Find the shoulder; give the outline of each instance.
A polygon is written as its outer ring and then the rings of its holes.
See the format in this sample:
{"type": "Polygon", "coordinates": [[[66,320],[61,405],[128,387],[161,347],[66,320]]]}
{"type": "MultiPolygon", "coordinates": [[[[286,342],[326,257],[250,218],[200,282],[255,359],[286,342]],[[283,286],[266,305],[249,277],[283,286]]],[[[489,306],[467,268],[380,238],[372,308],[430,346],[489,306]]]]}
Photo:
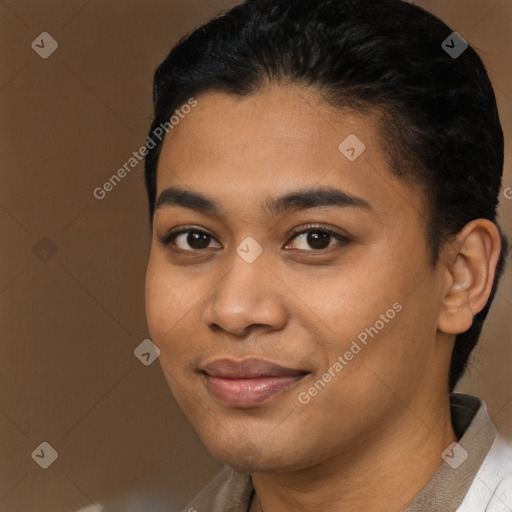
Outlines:
{"type": "Polygon", "coordinates": [[[474,479],[470,488],[465,498],[456,512],[510,512],[512,509],[512,442],[498,435],[474,479]]]}

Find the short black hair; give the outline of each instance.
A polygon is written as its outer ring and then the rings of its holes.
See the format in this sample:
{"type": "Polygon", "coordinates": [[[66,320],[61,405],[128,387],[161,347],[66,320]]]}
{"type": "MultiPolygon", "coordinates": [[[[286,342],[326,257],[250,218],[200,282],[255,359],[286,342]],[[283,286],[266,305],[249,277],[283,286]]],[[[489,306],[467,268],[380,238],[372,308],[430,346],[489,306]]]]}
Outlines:
{"type": "MultiPolygon", "coordinates": [[[[248,0],[213,19],[181,39],[155,71],[153,90],[154,113],[150,136],[157,127],[167,122],[180,105],[206,91],[216,91],[241,96],[253,94],[272,84],[295,84],[315,91],[334,108],[380,113],[380,133],[391,173],[422,188],[426,202],[426,239],[432,267],[438,262],[440,248],[473,219],[484,218],[494,222],[499,229],[502,247],[490,296],[484,308],[474,316],[470,329],[456,336],[447,386],[451,392],[467,367],[469,356],[479,339],[483,324],[495,295],[508,250],[508,242],[497,221],[497,211],[504,161],[504,141],[493,88],[481,59],[470,46],[458,57],[449,54],[441,45],[453,32],[444,22],[420,7],[401,0],[248,0]]],[[[157,165],[163,139],[147,153],[145,160],[145,181],[149,202],[150,225],[152,229],[156,197],[157,165]]]]}

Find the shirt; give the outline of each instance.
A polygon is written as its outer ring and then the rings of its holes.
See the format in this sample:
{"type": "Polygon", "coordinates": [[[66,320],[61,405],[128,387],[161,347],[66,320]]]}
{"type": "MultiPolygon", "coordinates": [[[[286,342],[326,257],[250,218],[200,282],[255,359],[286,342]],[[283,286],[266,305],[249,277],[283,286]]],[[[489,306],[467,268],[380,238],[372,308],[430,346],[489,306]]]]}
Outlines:
{"type": "MultiPolygon", "coordinates": [[[[459,441],[446,449],[442,456],[444,460],[437,471],[409,505],[404,512],[512,512],[512,446],[499,435],[488,414],[485,403],[477,397],[461,393],[450,393],[450,409],[453,428],[459,441]]],[[[242,474],[226,465],[223,470],[201,490],[182,512],[248,512],[254,493],[251,476],[242,474]]]]}

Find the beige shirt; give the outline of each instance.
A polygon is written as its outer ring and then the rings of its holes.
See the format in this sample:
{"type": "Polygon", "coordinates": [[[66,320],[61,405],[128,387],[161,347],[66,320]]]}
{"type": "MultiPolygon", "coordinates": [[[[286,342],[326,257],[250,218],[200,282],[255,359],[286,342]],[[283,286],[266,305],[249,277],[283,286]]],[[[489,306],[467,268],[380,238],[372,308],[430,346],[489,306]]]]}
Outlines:
{"type": "MultiPolygon", "coordinates": [[[[481,466],[497,437],[497,432],[489,417],[484,402],[477,397],[460,393],[451,393],[450,398],[452,425],[459,440],[458,446],[444,454],[444,460],[435,474],[409,505],[405,512],[455,512],[466,495],[481,466]]],[[[254,492],[251,477],[240,473],[227,466],[215,478],[210,481],[188,505],[183,512],[248,512],[254,492]]]]}

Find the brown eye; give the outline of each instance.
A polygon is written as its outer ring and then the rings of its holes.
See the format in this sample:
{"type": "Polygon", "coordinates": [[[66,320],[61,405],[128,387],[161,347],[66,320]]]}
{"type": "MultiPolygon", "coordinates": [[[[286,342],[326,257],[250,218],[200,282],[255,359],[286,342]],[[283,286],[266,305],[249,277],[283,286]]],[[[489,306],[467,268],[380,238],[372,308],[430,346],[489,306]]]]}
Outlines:
{"type": "Polygon", "coordinates": [[[348,243],[349,239],[344,236],[325,228],[314,227],[295,234],[292,240],[299,240],[299,245],[298,249],[312,252],[313,251],[320,251],[331,247],[337,243],[342,243],[340,244],[348,243]]]}
{"type": "Polygon", "coordinates": [[[329,246],[329,242],[332,237],[332,235],[328,233],[319,231],[310,231],[307,235],[306,240],[310,247],[317,249],[324,249],[329,246]]]}
{"type": "Polygon", "coordinates": [[[185,239],[186,243],[192,248],[198,250],[207,248],[210,242],[211,237],[205,233],[199,232],[189,231],[185,239]]]}

